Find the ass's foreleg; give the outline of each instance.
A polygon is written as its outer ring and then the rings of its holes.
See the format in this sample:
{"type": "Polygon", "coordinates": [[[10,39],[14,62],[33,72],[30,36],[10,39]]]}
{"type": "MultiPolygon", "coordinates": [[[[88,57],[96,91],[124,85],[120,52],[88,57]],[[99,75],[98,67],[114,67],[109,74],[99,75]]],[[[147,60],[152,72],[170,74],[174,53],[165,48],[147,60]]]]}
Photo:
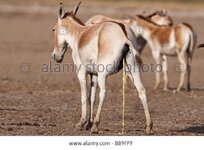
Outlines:
{"type": "Polygon", "coordinates": [[[76,126],[77,129],[80,130],[83,128],[87,120],[87,108],[86,110],[87,106],[87,94],[86,79],[86,73],[82,71],[78,73],[78,77],[81,89],[81,103],[82,107],[81,112],[82,110],[81,114],[81,118],[79,122],[76,126]]]}
{"type": "Polygon", "coordinates": [[[164,88],[163,88],[166,92],[168,89],[168,77],[167,73],[168,69],[167,60],[167,56],[166,55],[162,55],[162,69],[164,77],[164,88]]]}

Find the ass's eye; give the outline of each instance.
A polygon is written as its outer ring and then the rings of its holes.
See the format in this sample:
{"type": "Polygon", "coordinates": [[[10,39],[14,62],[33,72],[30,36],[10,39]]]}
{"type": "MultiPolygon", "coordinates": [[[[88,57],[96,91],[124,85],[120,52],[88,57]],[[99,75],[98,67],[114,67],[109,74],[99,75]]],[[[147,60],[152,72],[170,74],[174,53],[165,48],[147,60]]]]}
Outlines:
{"type": "Polygon", "coordinates": [[[55,30],[56,29],[51,30],[54,32],[55,30]]]}
{"type": "Polygon", "coordinates": [[[66,33],[67,33],[65,28],[61,27],[59,28],[58,29],[58,33],[62,35],[66,35],[66,33]]]}

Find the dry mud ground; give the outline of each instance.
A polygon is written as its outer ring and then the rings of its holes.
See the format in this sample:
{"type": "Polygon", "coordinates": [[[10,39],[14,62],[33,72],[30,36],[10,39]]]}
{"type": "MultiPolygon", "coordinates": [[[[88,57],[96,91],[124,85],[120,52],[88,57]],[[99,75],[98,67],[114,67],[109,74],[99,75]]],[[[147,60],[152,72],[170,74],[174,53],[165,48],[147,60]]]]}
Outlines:
{"type": "MultiPolygon", "coordinates": [[[[18,9],[10,7],[1,8],[0,19],[0,135],[91,135],[89,131],[75,131],[75,124],[79,121],[81,111],[79,83],[74,72],[54,73],[52,72],[46,73],[41,72],[42,64],[49,64],[51,52],[53,47],[53,37],[52,28],[56,21],[56,8],[23,8],[18,9]]],[[[148,94],[148,102],[154,125],[154,135],[204,135],[204,80],[203,76],[204,72],[204,50],[196,50],[192,66],[192,91],[188,93],[185,91],[175,94],[171,92],[163,92],[162,87],[156,91],[152,91],[154,83],[154,73],[150,71],[142,73],[142,78],[148,94]]],[[[122,100],[122,74],[119,73],[108,78],[107,87],[107,97],[102,112],[99,135],[117,135],[121,132],[122,100]]],[[[132,84],[127,89],[126,95],[125,126],[125,135],[145,135],[144,131],[145,121],[144,112],[137,93],[132,84]]],[[[169,10],[176,23],[185,21],[191,24],[197,32],[199,37],[199,43],[204,42],[204,12],[189,10],[181,11],[169,10]]],[[[129,13],[134,12],[134,9],[120,9],[99,8],[95,9],[82,7],[79,13],[79,17],[84,21],[93,15],[98,13],[107,14],[114,16],[121,17],[123,12],[129,13]]],[[[169,67],[170,87],[175,88],[178,83],[180,73],[174,70],[178,63],[177,58],[169,58],[169,67]]],[[[153,61],[150,50],[147,45],[142,56],[144,62],[149,64],[153,61]]],[[[72,63],[71,52],[67,51],[65,58],[63,63],[72,63]]],[[[98,103],[98,96],[95,105],[95,110],[98,103]]]]}

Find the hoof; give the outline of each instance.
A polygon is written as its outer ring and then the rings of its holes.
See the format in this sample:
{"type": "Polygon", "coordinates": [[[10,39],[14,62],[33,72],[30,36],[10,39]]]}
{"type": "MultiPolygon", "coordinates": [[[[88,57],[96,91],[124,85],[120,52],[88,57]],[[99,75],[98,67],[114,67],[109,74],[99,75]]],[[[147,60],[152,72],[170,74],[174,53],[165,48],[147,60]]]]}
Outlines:
{"type": "Polygon", "coordinates": [[[177,92],[177,90],[173,90],[173,94],[176,94],[177,92]]]}
{"type": "Polygon", "coordinates": [[[76,126],[76,128],[75,126],[76,130],[80,131],[81,129],[82,131],[86,122],[84,122],[80,121],[76,126]]]}
{"type": "Polygon", "coordinates": [[[168,88],[163,88],[163,91],[170,91],[170,89],[168,88]]]}
{"type": "Polygon", "coordinates": [[[189,92],[192,90],[189,88],[187,88],[186,91],[189,92]]]}
{"type": "Polygon", "coordinates": [[[75,128],[77,131],[81,131],[83,128],[84,127],[79,124],[78,123],[75,127],[75,128]]]}
{"type": "Polygon", "coordinates": [[[147,127],[146,130],[146,134],[148,135],[152,135],[153,134],[153,130],[149,127],[147,127]]]}
{"type": "Polygon", "coordinates": [[[181,91],[180,87],[179,90],[177,87],[176,91],[177,93],[181,91]]]}
{"type": "Polygon", "coordinates": [[[93,122],[87,121],[87,122],[84,126],[86,130],[88,130],[92,128],[93,124],[93,122]]]}
{"type": "Polygon", "coordinates": [[[98,134],[98,129],[94,124],[91,129],[91,133],[96,134],[98,134]]]}
{"type": "Polygon", "coordinates": [[[153,133],[153,129],[152,131],[153,125],[152,121],[147,127],[146,125],[146,132],[148,135],[152,135],[153,133]]]}

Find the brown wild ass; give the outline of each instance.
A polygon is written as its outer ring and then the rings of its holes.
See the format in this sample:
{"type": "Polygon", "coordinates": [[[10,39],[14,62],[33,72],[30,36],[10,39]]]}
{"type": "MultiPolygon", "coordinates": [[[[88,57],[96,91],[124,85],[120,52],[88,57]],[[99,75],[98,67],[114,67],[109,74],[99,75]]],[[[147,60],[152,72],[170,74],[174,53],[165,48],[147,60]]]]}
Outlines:
{"type": "Polygon", "coordinates": [[[58,15],[58,20],[53,30],[55,39],[54,42],[54,49],[52,55],[56,62],[62,62],[63,58],[68,46],[72,49],[72,55],[73,61],[78,69],[80,68],[77,74],[80,83],[81,91],[81,96],[82,112],[80,121],[76,127],[81,130],[84,127],[91,128],[91,133],[98,133],[98,128],[102,106],[105,99],[106,91],[106,80],[108,76],[117,72],[122,68],[121,62],[125,58],[126,63],[130,65],[136,69],[134,71],[130,70],[130,75],[138,92],[143,105],[146,118],[146,132],[150,134],[152,127],[152,123],[149,112],[147,102],[146,91],[141,81],[139,69],[137,60],[139,59],[139,55],[135,48],[136,47],[135,42],[136,38],[133,32],[129,27],[122,24],[110,22],[106,22],[89,26],[85,26],[76,16],[80,3],[76,6],[74,10],[66,13],[61,2],[58,15]],[[97,84],[98,84],[100,90],[99,95],[99,103],[97,111],[95,118],[93,118],[93,105],[95,100],[95,96],[97,84]],[[87,99],[87,77],[88,73],[91,77],[90,98],[91,99],[87,99]],[[91,102],[91,111],[87,119],[87,101],[91,102]],[[107,69],[103,69],[103,67],[108,67],[107,69]],[[127,39],[127,34],[129,35],[127,39]],[[114,66],[115,63],[117,67],[114,66]]]}
{"type": "MultiPolygon", "coordinates": [[[[162,59],[162,68],[164,75],[164,90],[168,90],[168,81],[167,72],[168,68],[167,63],[167,56],[177,56],[180,64],[180,68],[181,72],[179,86],[178,84],[177,91],[180,91],[184,83],[185,75],[187,71],[187,89],[189,92],[190,88],[190,77],[191,67],[190,65],[195,47],[197,42],[197,36],[195,32],[191,26],[189,24],[185,23],[181,23],[175,26],[159,26],[147,18],[139,15],[135,17],[135,20],[137,20],[137,25],[143,29],[143,32],[141,32],[141,36],[146,40],[147,40],[150,47],[152,51],[153,58],[155,59],[156,63],[156,64],[160,64],[162,59]]],[[[159,86],[160,82],[160,73],[156,71],[156,80],[155,89],[159,86]]]]}

